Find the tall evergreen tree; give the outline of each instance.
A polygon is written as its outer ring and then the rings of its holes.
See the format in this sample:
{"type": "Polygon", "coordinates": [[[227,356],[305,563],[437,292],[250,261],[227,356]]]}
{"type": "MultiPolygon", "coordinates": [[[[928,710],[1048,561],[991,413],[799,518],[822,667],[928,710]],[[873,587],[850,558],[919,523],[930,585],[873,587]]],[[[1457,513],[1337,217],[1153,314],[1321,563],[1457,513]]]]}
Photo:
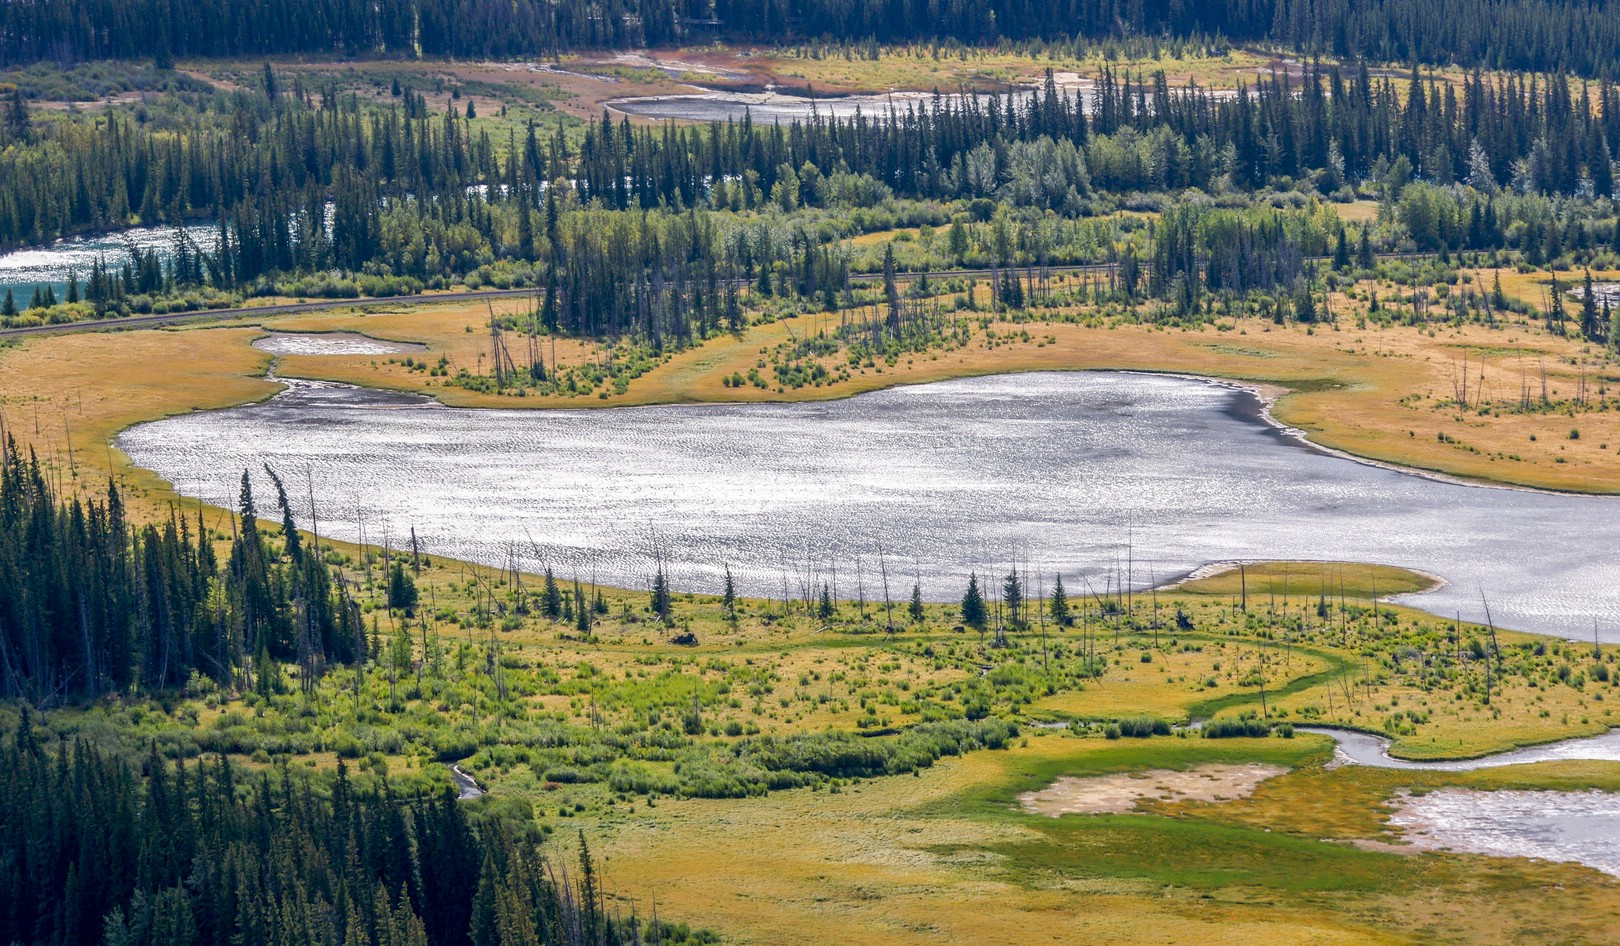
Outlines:
{"type": "Polygon", "coordinates": [[[985,605],[976,573],[972,573],[968,585],[961,602],[960,611],[964,625],[978,629],[983,629],[986,623],[986,612],[985,605]]]}

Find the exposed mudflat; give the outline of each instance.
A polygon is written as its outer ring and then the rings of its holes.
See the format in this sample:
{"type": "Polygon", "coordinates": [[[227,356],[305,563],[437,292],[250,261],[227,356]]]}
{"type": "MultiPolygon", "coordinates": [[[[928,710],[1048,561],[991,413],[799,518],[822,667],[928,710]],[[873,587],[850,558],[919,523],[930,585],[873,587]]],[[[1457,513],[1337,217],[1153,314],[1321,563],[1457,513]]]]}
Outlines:
{"type": "Polygon", "coordinates": [[[1133,810],[1144,800],[1171,802],[1189,801],[1214,802],[1247,797],[1264,781],[1286,772],[1280,767],[1256,763],[1247,765],[1209,764],[1182,771],[1157,769],[1142,772],[1080,778],[1063,776],[1044,789],[1019,795],[1020,806],[1027,812],[1055,817],[1067,814],[1125,813],[1133,810]]]}
{"type": "Polygon", "coordinates": [[[297,333],[275,332],[254,341],[253,346],[260,350],[279,355],[309,356],[332,355],[368,355],[419,352],[427,351],[427,346],[418,343],[398,342],[376,339],[356,333],[341,332],[325,333],[297,333]]]}

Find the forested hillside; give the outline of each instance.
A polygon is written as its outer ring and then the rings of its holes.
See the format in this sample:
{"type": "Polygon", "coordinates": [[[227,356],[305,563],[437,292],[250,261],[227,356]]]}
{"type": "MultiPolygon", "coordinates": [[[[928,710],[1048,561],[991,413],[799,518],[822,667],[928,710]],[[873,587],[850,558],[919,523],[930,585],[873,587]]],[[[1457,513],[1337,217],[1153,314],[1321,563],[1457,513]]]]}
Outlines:
{"type": "Polygon", "coordinates": [[[290,54],[485,57],[549,55],[570,49],[668,45],[720,37],[737,42],[780,42],[783,38],[990,43],[1003,39],[1056,41],[1117,36],[1223,36],[1239,42],[1273,42],[1313,53],[1365,58],[1601,74],[1620,39],[1620,3],[1567,0],[1216,0],[1196,3],[1177,0],[867,0],[490,0],[278,0],[245,4],[230,0],[31,0],[0,4],[0,64],[46,60],[290,54]]]}
{"type": "Polygon", "coordinates": [[[181,946],[237,943],[366,946],[603,946],[647,942],[669,944],[713,942],[713,938],[610,907],[588,852],[574,871],[549,865],[533,846],[498,824],[474,825],[452,795],[402,798],[383,785],[352,785],[341,766],[325,789],[284,772],[250,775],[221,760],[172,765],[154,753],[139,766],[105,755],[86,743],[42,745],[26,711],[0,751],[5,790],[0,795],[0,935],[6,942],[71,946],[181,946]]]}
{"type": "Polygon", "coordinates": [[[280,687],[280,663],[297,661],[307,687],[329,663],[346,663],[367,655],[368,645],[356,603],[325,561],[292,530],[289,501],[277,478],[282,541],[273,545],[259,528],[249,477],[243,472],[240,518],[235,522],[228,560],[218,562],[208,527],[177,513],[161,526],[134,527],[126,520],[119,490],[109,484],[104,501],[60,501],[39,464],[8,440],[0,451],[0,696],[50,704],[142,688],[158,690],[183,686],[192,674],[203,674],[226,687],[256,687],[267,693],[280,687]]]}

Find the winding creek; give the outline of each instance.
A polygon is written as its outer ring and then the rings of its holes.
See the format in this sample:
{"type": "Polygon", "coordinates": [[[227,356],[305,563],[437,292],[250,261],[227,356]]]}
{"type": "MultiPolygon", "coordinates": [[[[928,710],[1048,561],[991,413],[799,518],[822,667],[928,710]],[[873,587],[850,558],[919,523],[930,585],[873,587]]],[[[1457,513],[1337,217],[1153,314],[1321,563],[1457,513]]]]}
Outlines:
{"type": "Polygon", "coordinates": [[[881,597],[885,569],[892,595],[903,600],[915,579],[933,600],[955,600],[969,571],[1000,575],[1015,561],[1047,577],[1061,569],[1070,588],[1102,588],[1117,575],[1142,588],[1217,561],[1264,558],[1381,562],[1433,571],[1450,583],[1411,602],[1443,616],[1483,617],[1482,589],[1499,625],[1588,639],[1620,640],[1620,500],[1460,485],[1374,466],[1316,450],[1266,422],[1257,396],[1225,385],[1166,376],[1097,372],[1007,375],[898,388],[835,402],[532,411],[450,409],[420,397],[297,380],[269,402],[141,424],[118,437],[118,447],[189,495],[231,507],[242,470],[267,462],[296,481],[312,476],[323,535],[380,542],[415,529],[430,552],[499,565],[510,562],[627,587],[645,587],[660,555],[679,589],[717,591],[728,562],[744,592],[778,596],[829,581],[844,596],[881,597]]]}

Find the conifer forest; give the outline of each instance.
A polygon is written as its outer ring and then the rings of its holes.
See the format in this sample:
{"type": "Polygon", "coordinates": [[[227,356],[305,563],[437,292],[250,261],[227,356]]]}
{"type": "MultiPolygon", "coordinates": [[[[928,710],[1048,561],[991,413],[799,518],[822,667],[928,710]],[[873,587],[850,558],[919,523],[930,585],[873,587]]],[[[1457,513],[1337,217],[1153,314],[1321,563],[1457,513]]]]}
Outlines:
{"type": "Polygon", "coordinates": [[[29,946],[603,946],[836,943],[1571,944],[1620,939],[1620,4],[1597,0],[0,0],[0,942],[29,946]]]}

